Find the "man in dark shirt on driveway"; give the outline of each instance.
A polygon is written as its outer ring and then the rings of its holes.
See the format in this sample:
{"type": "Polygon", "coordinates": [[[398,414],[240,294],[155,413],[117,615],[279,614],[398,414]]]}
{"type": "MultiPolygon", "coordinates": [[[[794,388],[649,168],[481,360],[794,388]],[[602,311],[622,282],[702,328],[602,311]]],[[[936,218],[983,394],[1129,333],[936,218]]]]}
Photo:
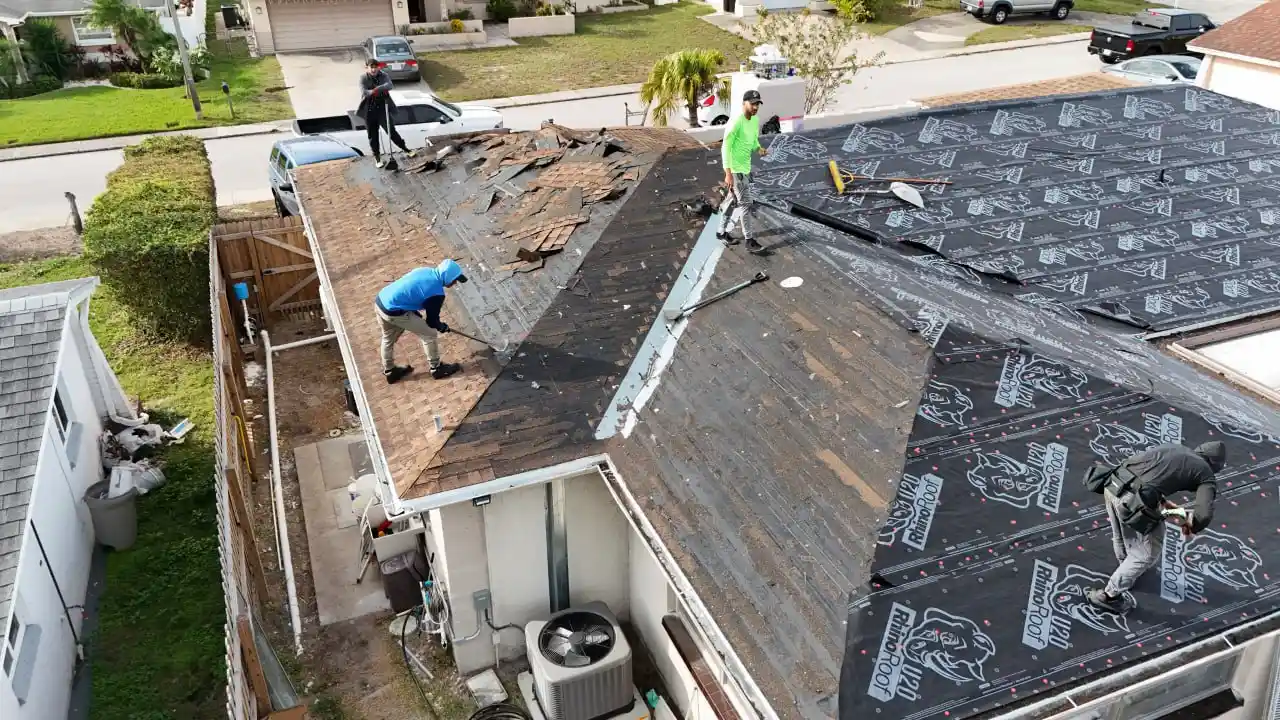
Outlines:
{"type": "Polygon", "coordinates": [[[379,68],[378,62],[372,58],[367,61],[367,71],[360,76],[360,85],[362,98],[355,114],[365,121],[371,151],[379,168],[384,166],[380,151],[380,129],[386,129],[392,142],[410,157],[414,157],[416,153],[408,148],[403,138],[390,120],[390,114],[396,109],[390,94],[394,84],[387,74],[379,68]]]}
{"type": "Polygon", "coordinates": [[[1216,495],[1215,473],[1225,467],[1226,451],[1223,443],[1215,441],[1202,444],[1193,451],[1181,445],[1158,445],[1127,458],[1115,468],[1106,484],[1105,497],[1106,509],[1111,528],[1114,552],[1120,564],[1103,589],[1089,590],[1089,603],[1107,611],[1121,613],[1128,609],[1125,597],[1143,574],[1160,560],[1164,535],[1164,511],[1179,510],[1168,498],[1180,492],[1192,492],[1195,496],[1194,506],[1168,516],[1187,536],[1199,532],[1211,523],[1216,495]]]}

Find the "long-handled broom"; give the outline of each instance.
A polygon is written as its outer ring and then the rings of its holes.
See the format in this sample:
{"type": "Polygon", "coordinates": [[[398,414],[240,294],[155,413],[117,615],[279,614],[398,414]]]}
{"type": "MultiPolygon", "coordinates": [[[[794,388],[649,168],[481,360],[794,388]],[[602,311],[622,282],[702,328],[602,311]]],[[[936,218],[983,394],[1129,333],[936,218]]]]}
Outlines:
{"type": "MultiPolygon", "coordinates": [[[[829,170],[838,193],[842,194],[863,195],[892,195],[905,202],[917,208],[924,208],[923,198],[918,190],[903,181],[885,178],[874,178],[857,176],[840,170],[833,159],[829,164],[829,170]],[[846,181],[852,182],[857,180],[863,180],[871,182],[891,182],[887,190],[846,190],[846,181]]],[[[911,179],[919,182],[923,179],[911,179]]]]}

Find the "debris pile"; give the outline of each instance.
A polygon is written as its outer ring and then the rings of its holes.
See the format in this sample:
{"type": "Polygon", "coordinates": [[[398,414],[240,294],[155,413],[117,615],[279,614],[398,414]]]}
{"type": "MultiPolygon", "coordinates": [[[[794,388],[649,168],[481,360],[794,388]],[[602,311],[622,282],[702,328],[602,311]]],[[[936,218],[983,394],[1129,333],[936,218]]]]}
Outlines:
{"type": "Polygon", "coordinates": [[[626,142],[604,130],[594,133],[578,131],[545,122],[537,132],[481,134],[465,139],[462,144],[483,143],[483,156],[468,163],[468,169],[482,178],[482,188],[471,206],[474,214],[496,216],[499,236],[513,244],[516,257],[500,269],[525,273],[543,267],[546,257],[563,251],[575,229],[591,219],[591,204],[617,200],[641,175],[640,169],[656,161],[661,152],[637,152],[626,142]],[[530,169],[540,171],[521,186],[513,182],[530,169]]]}

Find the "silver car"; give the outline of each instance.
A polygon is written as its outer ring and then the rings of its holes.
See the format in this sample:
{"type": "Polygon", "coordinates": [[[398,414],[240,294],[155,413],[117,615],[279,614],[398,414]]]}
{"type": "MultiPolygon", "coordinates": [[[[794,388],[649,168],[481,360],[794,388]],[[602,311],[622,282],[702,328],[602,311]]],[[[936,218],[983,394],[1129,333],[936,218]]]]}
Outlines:
{"type": "Polygon", "coordinates": [[[417,81],[420,77],[420,69],[411,45],[407,39],[401,36],[377,36],[367,39],[362,46],[366,57],[377,61],[380,67],[393,81],[406,80],[417,81]]]}
{"type": "Polygon", "coordinates": [[[1151,55],[1146,57],[1135,58],[1102,68],[1103,72],[1116,75],[1132,81],[1147,84],[1175,84],[1194,85],[1201,66],[1201,60],[1195,57],[1180,55],[1151,55]]]}
{"type": "Polygon", "coordinates": [[[1002,24],[1012,15],[1045,14],[1056,20],[1066,20],[1074,6],[1074,0],[961,0],[961,10],[975,17],[997,25],[1002,24]]]}

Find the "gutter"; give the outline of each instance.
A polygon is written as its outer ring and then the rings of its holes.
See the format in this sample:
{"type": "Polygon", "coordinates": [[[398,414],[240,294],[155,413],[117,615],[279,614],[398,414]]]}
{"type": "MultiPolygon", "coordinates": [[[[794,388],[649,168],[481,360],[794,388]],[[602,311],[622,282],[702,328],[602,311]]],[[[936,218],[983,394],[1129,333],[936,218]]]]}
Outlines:
{"type": "Polygon", "coordinates": [[[771,703],[764,695],[714,620],[711,614],[651,523],[619,475],[608,455],[597,466],[602,479],[634,530],[644,539],[650,553],[674,587],[689,616],[707,644],[721,659],[734,686],[750,704],[755,716],[764,720],[780,720],[771,703]]]}
{"type": "Polygon", "coordinates": [[[543,484],[558,479],[590,472],[608,461],[607,455],[598,454],[560,464],[520,473],[465,487],[421,497],[401,501],[397,499],[397,513],[419,513],[441,508],[514,489],[543,484]]]}

